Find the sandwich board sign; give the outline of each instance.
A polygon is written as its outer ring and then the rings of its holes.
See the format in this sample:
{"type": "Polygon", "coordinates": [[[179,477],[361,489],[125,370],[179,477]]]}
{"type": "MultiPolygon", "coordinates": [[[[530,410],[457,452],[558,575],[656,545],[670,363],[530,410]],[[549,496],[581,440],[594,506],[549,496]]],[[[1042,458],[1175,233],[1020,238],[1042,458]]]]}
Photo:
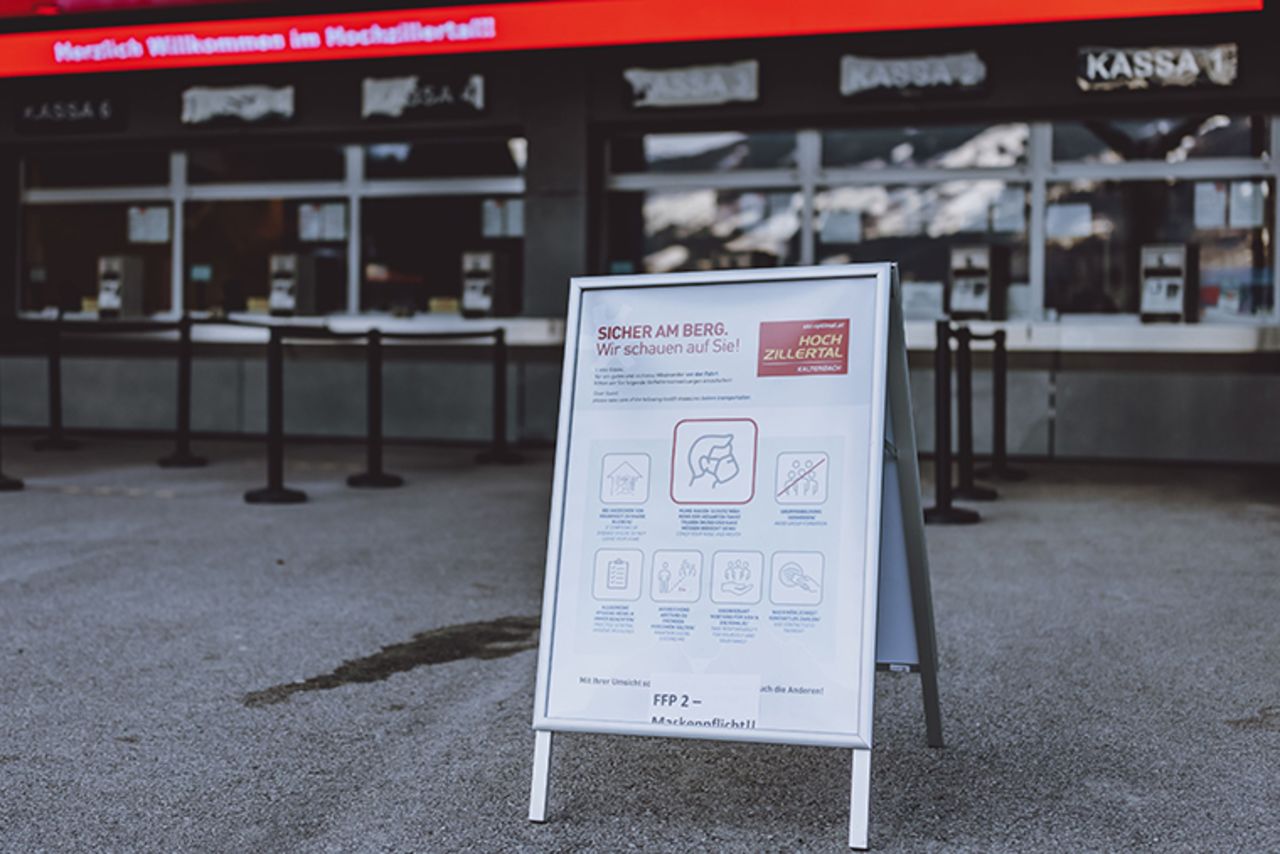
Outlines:
{"type": "Polygon", "coordinates": [[[850,847],[867,847],[874,673],[878,666],[921,672],[929,743],[941,747],[933,628],[899,288],[894,264],[855,265],[577,278],[571,281],[534,716],[535,743],[530,820],[545,821],[553,732],[610,733],[852,748],[850,847]]]}

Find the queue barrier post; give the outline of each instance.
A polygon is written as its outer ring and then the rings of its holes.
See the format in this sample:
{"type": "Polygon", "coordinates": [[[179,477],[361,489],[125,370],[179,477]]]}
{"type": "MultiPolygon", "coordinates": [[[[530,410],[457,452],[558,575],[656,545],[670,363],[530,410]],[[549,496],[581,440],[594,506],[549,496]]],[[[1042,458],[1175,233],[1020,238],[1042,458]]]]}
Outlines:
{"type": "Polygon", "coordinates": [[[383,471],[383,404],[382,375],[383,357],[382,334],[377,328],[368,331],[366,347],[367,381],[367,407],[366,438],[367,468],[364,472],[347,477],[347,485],[354,488],[392,488],[404,485],[403,477],[383,471]]]}
{"type": "Polygon", "coordinates": [[[934,376],[935,404],[935,451],[934,455],[935,505],[924,510],[925,522],[931,524],[974,524],[981,520],[978,512],[953,506],[951,438],[951,355],[950,344],[953,333],[949,320],[939,320],[936,324],[936,334],[934,376]]]}
{"type": "Polygon", "coordinates": [[[962,325],[956,332],[957,347],[956,358],[957,394],[958,484],[954,491],[955,497],[973,501],[995,501],[999,495],[995,490],[975,483],[975,473],[973,423],[973,364],[972,349],[973,333],[967,325],[962,325]]]}
{"type": "Polygon", "coordinates": [[[48,337],[48,404],[49,414],[47,435],[33,443],[33,448],[38,451],[51,450],[73,450],[80,447],[80,443],[65,436],[63,425],[62,390],[62,316],[60,310],[50,329],[48,337]]]}
{"type": "Polygon", "coordinates": [[[524,457],[510,448],[507,435],[508,365],[508,354],[505,328],[499,327],[493,331],[494,340],[493,349],[493,424],[491,445],[489,449],[477,455],[477,462],[483,464],[516,464],[523,461],[524,457]]]}
{"type": "Polygon", "coordinates": [[[192,319],[184,313],[178,323],[177,368],[177,386],[175,448],[171,454],[158,460],[158,465],[165,468],[193,468],[207,465],[207,460],[192,453],[190,448],[191,430],[191,411],[192,347],[192,319]]]}
{"type": "MultiPolygon", "coordinates": [[[[3,431],[0,427],[0,492],[6,492],[22,490],[24,487],[24,483],[21,479],[7,476],[3,470],[3,431]]],[[[3,411],[2,400],[2,371],[0,371],[0,415],[3,411]]]]}
{"type": "Polygon", "coordinates": [[[288,488],[284,485],[283,392],[283,330],[278,327],[271,327],[267,348],[268,433],[267,438],[268,464],[268,482],[265,487],[244,493],[244,500],[251,504],[290,504],[306,502],[306,492],[288,488]]]}
{"type": "Polygon", "coordinates": [[[1026,471],[1010,467],[1007,458],[1007,378],[1008,372],[1007,333],[1003,330],[998,330],[994,333],[993,374],[993,445],[990,465],[978,471],[978,475],[985,478],[1014,482],[1025,480],[1029,476],[1026,471]]]}

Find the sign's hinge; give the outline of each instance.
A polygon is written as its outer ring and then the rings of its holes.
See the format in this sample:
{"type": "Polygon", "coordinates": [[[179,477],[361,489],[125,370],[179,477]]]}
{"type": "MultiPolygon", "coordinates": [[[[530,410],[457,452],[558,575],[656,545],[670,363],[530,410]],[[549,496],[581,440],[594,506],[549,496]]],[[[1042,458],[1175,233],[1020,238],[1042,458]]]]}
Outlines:
{"type": "Polygon", "coordinates": [[[886,458],[893,460],[898,460],[898,451],[895,445],[890,440],[885,440],[884,445],[884,450],[886,458]]]}

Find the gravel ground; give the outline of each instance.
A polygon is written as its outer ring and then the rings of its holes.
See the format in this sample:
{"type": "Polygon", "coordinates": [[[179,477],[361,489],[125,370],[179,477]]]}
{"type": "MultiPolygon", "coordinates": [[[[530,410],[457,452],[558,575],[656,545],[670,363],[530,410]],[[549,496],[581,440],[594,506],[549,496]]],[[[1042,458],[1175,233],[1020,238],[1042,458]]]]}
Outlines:
{"type": "MultiPolygon", "coordinates": [[[[347,490],[341,480],[361,462],[355,445],[292,446],[287,479],[313,500],[295,507],[246,506],[239,495],[262,481],[261,448],[248,442],[200,446],[215,462],[203,471],[160,470],[150,462],[166,450],[160,443],[99,439],[77,452],[34,454],[25,438],[8,437],[5,469],[28,480],[26,492],[0,495],[0,850],[7,852],[343,851],[841,851],[846,837],[849,756],[838,750],[591,736],[557,737],[550,823],[536,827],[525,820],[532,746],[533,626],[540,607],[551,455],[542,452],[520,467],[475,467],[464,449],[391,448],[387,466],[410,479],[404,490],[347,490]]],[[[878,676],[871,835],[881,851],[1280,851],[1280,494],[1275,471],[1059,465],[1033,467],[1033,479],[1005,487],[979,527],[929,529],[947,749],[926,749],[916,677],[878,676]]]]}

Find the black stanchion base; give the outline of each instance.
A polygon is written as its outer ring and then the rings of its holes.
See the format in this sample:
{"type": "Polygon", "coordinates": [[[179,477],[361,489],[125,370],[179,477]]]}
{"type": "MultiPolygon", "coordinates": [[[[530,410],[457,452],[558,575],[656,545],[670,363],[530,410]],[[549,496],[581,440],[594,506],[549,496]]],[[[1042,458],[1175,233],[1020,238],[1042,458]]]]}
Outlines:
{"type": "Polygon", "coordinates": [[[404,485],[404,479],[400,476],[383,472],[365,472],[349,476],[346,481],[348,486],[354,488],[396,488],[404,485]]]}
{"type": "Polygon", "coordinates": [[[249,491],[244,494],[245,503],[256,504],[290,504],[303,503],[307,501],[307,496],[305,492],[284,487],[277,488],[266,487],[249,491]]]}
{"type": "Polygon", "coordinates": [[[980,515],[975,511],[952,506],[947,508],[931,507],[924,510],[924,519],[927,524],[942,524],[946,525],[977,524],[981,519],[980,515]]]}
{"type": "Polygon", "coordinates": [[[508,448],[502,449],[489,449],[476,455],[476,462],[480,464],[499,464],[506,465],[519,464],[523,462],[525,458],[520,454],[508,448]]]}
{"type": "Polygon", "coordinates": [[[987,502],[997,500],[999,494],[996,490],[986,487],[978,485],[974,485],[969,487],[957,487],[954,491],[954,496],[962,500],[987,502]]]}
{"type": "Polygon", "coordinates": [[[1023,470],[1007,467],[987,467],[977,471],[976,474],[983,479],[1010,482],[1020,482],[1025,480],[1029,477],[1029,473],[1023,470]]]}
{"type": "Polygon", "coordinates": [[[81,442],[64,437],[49,436],[35,441],[32,446],[34,450],[38,451],[53,450],[75,450],[81,447],[81,442]]]}
{"type": "Polygon", "coordinates": [[[0,492],[18,491],[24,489],[24,482],[20,479],[12,478],[0,473],[0,492]]]}
{"type": "Polygon", "coordinates": [[[206,458],[186,453],[176,452],[168,456],[162,458],[157,461],[158,465],[163,468],[193,468],[206,466],[208,462],[206,458]]]}

